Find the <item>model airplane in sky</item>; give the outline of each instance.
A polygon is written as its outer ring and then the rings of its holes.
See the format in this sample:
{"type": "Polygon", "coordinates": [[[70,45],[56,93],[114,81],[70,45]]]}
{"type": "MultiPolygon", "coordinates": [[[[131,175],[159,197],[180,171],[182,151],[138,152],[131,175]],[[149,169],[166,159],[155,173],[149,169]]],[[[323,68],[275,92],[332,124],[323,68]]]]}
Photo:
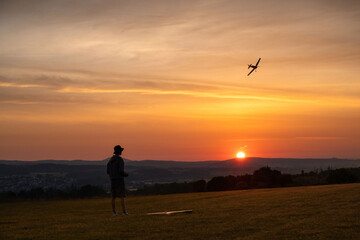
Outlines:
{"type": "Polygon", "coordinates": [[[256,65],[249,64],[248,66],[248,70],[249,68],[253,68],[247,76],[249,76],[252,72],[258,68],[258,65],[261,59],[260,57],[259,59],[256,64],[256,65]]]}

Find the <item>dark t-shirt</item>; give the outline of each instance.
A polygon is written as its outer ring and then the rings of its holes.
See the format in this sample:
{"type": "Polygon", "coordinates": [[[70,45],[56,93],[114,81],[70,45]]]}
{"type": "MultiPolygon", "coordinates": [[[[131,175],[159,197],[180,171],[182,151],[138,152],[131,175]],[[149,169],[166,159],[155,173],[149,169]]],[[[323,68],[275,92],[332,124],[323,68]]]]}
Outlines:
{"type": "Polygon", "coordinates": [[[107,165],[107,174],[109,175],[110,179],[117,179],[125,177],[124,168],[124,163],[123,159],[119,156],[117,155],[113,155],[111,159],[109,161],[107,165]]]}

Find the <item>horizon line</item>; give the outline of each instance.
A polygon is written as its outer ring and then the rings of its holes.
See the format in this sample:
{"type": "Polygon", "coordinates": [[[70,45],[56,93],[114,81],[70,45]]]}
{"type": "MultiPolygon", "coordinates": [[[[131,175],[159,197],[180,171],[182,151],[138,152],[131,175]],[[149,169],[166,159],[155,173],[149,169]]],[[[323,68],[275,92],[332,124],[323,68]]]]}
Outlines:
{"type": "MultiPolygon", "coordinates": [[[[331,157],[318,157],[320,158],[314,157],[260,157],[253,156],[249,157],[242,158],[244,159],[255,159],[253,158],[260,159],[308,159],[327,160],[331,159],[346,160],[360,160],[360,158],[351,158],[331,157]]],[[[50,161],[66,161],[68,162],[79,161],[96,162],[105,161],[109,159],[110,158],[104,158],[106,159],[99,160],[95,160],[75,159],[70,160],[62,159],[49,159],[29,160],[24,160],[14,159],[10,160],[6,159],[0,159],[0,161],[29,162],[50,161]]],[[[214,161],[212,162],[219,161],[225,161],[234,160],[238,159],[241,160],[241,158],[235,158],[237,157],[233,158],[232,158],[220,160],[168,160],[150,159],[134,160],[126,158],[122,158],[125,160],[137,162],[144,161],[162,161],[167,162],[165,161],[178,162],[205,162],[214,161]]]]}

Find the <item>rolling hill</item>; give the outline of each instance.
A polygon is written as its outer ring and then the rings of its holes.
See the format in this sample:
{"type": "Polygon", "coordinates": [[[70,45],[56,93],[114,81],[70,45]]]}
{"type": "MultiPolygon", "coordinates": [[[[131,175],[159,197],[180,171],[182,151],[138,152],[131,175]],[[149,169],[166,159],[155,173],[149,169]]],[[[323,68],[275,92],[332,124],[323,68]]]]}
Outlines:
{"type": "MultiPolygon", "coordinates": [[[[143,184],[161,182],[173,182],[190,181],[203,179],[208,180],[215,176],[239,175],[251,173],[261,167],[266,166],[279,170],[284,173],[298,173],[303,170],[307,172],[315,170],[331,168],[348,168],[360,166],[360,160],[339,159],[335,158],[329,159],[307,159],[263,158],[247,158],[243,160],[232,159],[223,161],[203,161],[191,162],[169,161],[146,160],[140,161],[125,160],[126,170],[129,174],[127,181],[128,186],[138,186],[143,184]]],[[[58,181],[61,175],[61,181],[70,184],[83,185],[87,184],[105,186],[109,184],[108,176],[106,174],[106,164],[108,159],[98,161],[72,160],[74,161],[61,160],[21,161],[0,160],[0,186],[7,186],[12,184],[13,180],[13,176],[25,176],[18,181],[17,185],[21,186],[22,182],[35,181],[39,181],[39,179],[29,180],[26,176],[32,176],[41,174],[54,175],[52,182],[58,181]],[[66,180],[71,178],[71,183],[66,180]]]]}

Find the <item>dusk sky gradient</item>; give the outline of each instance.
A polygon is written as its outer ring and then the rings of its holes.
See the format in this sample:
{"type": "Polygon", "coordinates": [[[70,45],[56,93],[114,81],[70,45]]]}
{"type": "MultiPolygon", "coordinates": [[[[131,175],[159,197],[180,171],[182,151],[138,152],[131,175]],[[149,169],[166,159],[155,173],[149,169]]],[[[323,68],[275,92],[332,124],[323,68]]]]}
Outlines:
{"type": "Polygon", "coordinates": [[[224,1],[220,0],[198,1],[155,1],[76,1],[32,0],[26,1],[0,0],[0,159],[34,160],[45,159],[75,159],[100,160],[111,156],[113,145],[120,144],[125,148],[124,157],[135,160],[151,159],[164,160],[224,160],[234,157],[242,149],[248,156],[269,157],[319,157],[360,158],[360,2],[351,0],[273,1],[224,1]],[[247,64],[254,64],[261,57],[260,68],[248,77],[247,64]]]}

